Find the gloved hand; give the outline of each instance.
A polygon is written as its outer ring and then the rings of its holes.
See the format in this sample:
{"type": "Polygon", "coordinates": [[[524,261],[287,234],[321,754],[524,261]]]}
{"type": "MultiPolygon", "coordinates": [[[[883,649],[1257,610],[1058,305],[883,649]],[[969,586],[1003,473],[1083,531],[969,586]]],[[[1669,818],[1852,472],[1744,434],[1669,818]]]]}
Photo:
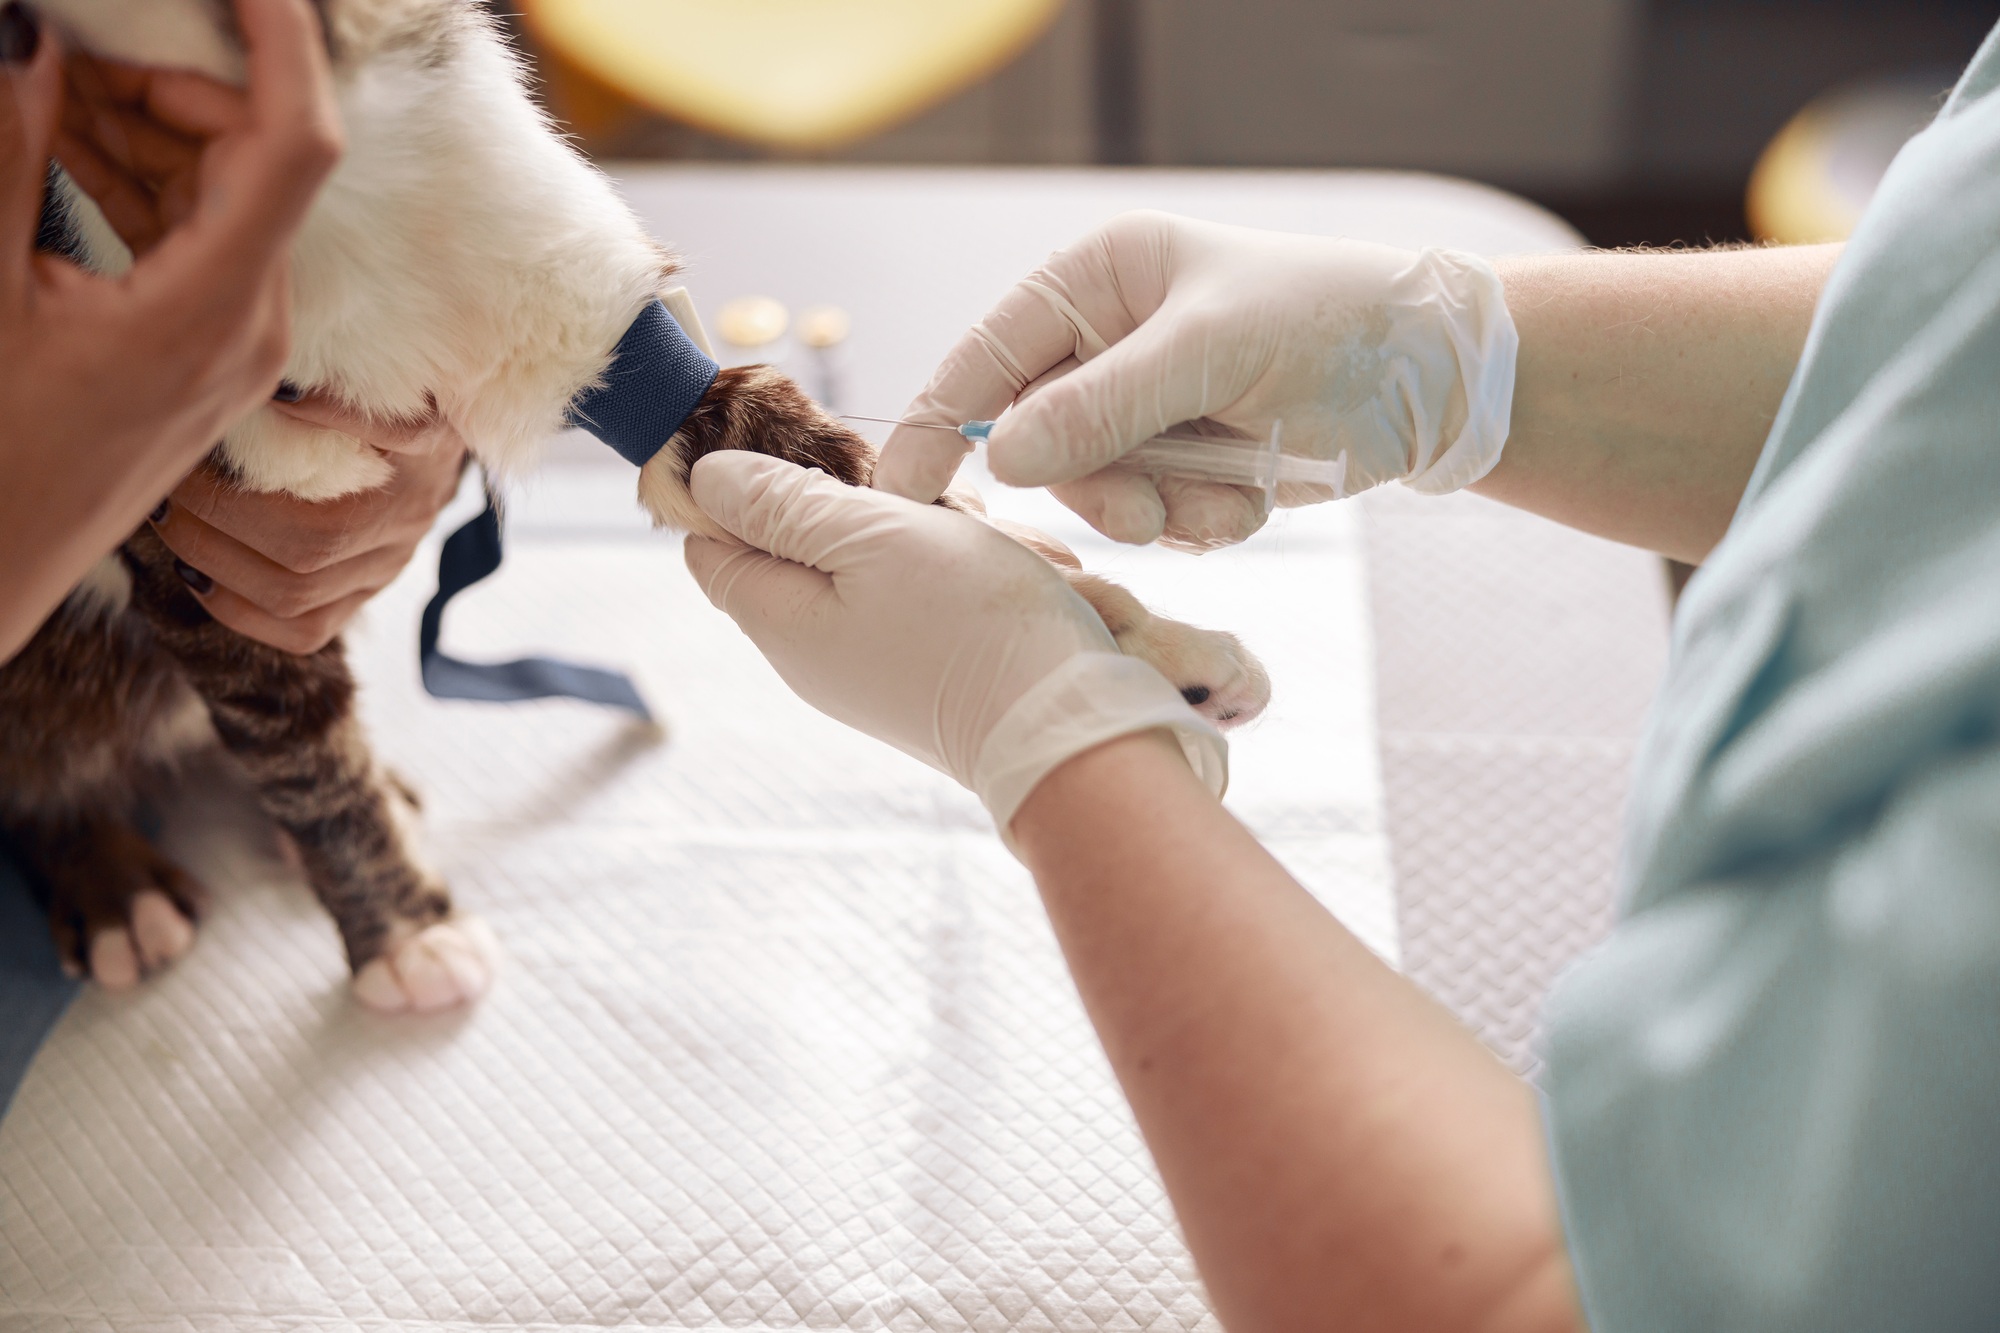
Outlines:
{"type": "Polygon", "coordinates": [[[1121,735],[1164,726],[1178,737],[1192,767],[1219,797],[1226,782],[1226,742],[1153,667],[1118,653],[1101,620],[1046,561],[974,517],[847,485],[770,456],[726,450],[699,459],[690,475],[693,500],[731,538],[688,537],[685,560],[708,598],[736,621],[798,695],[832,717],[867,732],[958,780],[981,798],[1006,839],[1014,813],[1040,780],[1068,758],[1121,735]]]}
{"type": "MultiPolygon", "coordinates": [[[[1434,495],[1482,478],[1497,461],[1509,426],[1517,340],[1497,274],[1476,256],[1441,250],[1406,251],[1364,242],[1261,231],[1139,211],[1123,215],[1050,261],[1007,295],[950,353],[905,418],[947,424],[999,417],[989,442],[988,466],[1006,485],[1047,487],[1101,532],[1125,542],[1166,541],[1197,550],[1243,540],[1267,518],[1256,490],[1140,474],[1105,466],[1166,427],[1204,416],[1260,441],[1281,421],[1284,452],[1329,460],[1347,455],[1345,495],[1395,479],[1434,495]]],[[[873,484],[918,501],[934,500],[950,479],[966,446],[948,432],[904,426],[890,436],[873,484]]],[[[1339,498],[1329,487],[1280,486],[1280,505],[1339,498]]]]}

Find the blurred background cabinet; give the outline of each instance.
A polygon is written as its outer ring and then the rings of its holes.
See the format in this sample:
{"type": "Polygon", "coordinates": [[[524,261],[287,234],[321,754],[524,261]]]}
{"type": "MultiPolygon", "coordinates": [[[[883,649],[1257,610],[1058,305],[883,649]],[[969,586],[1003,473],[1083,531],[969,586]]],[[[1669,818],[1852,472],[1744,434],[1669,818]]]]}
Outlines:
{"type": "Polygon", "coordinates": [[[1110,0],[1109,8],[1129,7],[1137,78],[1135,138],[1145,163],[1198,165],[1423,167],[1492,181],[1577,186],[1612,177],[1620,167],[1637,0],[1110,0]]]}

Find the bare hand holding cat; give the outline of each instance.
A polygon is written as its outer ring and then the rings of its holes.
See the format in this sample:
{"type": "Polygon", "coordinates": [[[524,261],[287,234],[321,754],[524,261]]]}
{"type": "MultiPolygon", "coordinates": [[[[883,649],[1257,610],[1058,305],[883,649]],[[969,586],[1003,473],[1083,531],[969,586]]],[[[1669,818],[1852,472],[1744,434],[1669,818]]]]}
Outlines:
{"type": "MultiPolygon", "coordinates": [[[[209,464],[198,468],[177,486],[169,504],[153,516],[155,529],[180,558],[183,577],[215,618],[238,632],[294,654],[316,652],[341,632],[363,605],[401,572],[454,492],[463,463],[466,443],[438,413],[414,421],[381,421],[354,413],[321,394],[292,403],[272,403],[277,412],[352,436],[390,458],[395,472],[387,486],[318,505],[277,493],[250,492],[231,485],[209,464]]],[[[55,147],[60,162],[100,205],[119,237],[137,254],[147,253],[193,210],[202,142],[183,131],[190,125],[227,115],[227,94],[208,84],[75,54],[67,63],[69,90],[55,147]]]]}
{"type": "Polygon", "coordinates": [[[364,441],[389,458],[395,473],[388,485],[317,504],[279,493],[248,492],[231,484],[208,464],[185,478],[153,520],[155,529],[180,559],[182,575],[214,618],[242,634],[295,654],[316,652],[338,635],[366,602],[398,576],[457,490],[467,446],[448,420],[436,414],[417,422],[384,422],[357,415],[324,396],[311,395],[295,404],[274,404],[274,409],[364,441]]]}
{"type": "Polygon", "coordinates": [[[15,9],[0,107],[0,417],[11,424],[0,459],[0,535],[15,590],[0,608],[0,656],[11,655],[97,560],[119,542],[234,421],[266,400],[277,383],[289,345],[289,251],[293,236],[343,148],[318,22],[304,0],[237,0],[237,15],[249,54],[249,89],[240,93],[187,74],[140,76],[128,89],[164,128],[160,139],[132,148],[130,167],[175,135],[199,147],[193,171],[173,176],[166,189],[114,201],[114,208],[150,208],[159,234],[126,274],[99,276],[35,249],[48,160],[64,133],[64,55],[52,34],[38,34],[15,9]]]}

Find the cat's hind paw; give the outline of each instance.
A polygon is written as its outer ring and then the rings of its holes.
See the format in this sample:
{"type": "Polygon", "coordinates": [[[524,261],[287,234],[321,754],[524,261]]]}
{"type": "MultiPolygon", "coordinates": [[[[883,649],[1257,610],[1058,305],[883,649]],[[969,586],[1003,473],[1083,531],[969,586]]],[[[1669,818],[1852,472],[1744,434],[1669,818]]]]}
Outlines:
{"type": "Polygon", "coordinates": [[[461,916],[423,927],[393,940],[383,953],[364,965],[353,979],[354,994],[361,1004],[379,1013],[432,1012],[479,1000],[490,988],[497,968],[498,947],[490,929],[477,917],[461,916]]]}
{"type": "Polygon", "coordinates": [[[196,939],[195,921],[206,895],[201,883],[153,848],[149,841],[122,820],[97,815],[57,835],[31,826],[18,831],[24,850],[47,884],[49,921],[56,949],[65,971],[73,976],[88,976],[109,992],[127,992],[188,954],[196,939]]]}
{"type": "Polygon", "coordinates": [[[129,903],[127,922],[100,927],[90,938],[88,952],[89,974],[108,991],[119,992],[134,988],[142,978],[175,963],[193,947],[196,932],[191,918],[165,893],[153,888],[137,892],[129,903]]]}

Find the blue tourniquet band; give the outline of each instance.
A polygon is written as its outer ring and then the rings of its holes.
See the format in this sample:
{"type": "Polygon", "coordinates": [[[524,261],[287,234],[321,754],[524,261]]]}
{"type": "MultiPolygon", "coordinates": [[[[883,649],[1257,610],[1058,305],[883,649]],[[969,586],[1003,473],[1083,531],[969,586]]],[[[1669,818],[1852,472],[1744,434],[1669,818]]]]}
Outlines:
{"type": "Polygon", "coordinates": [[[603,386],[585,392],[569,407],[569,423],[592,433],[633,465],[643,467],[692,414],[718,375],[719,365],[700,350],[675,321],[662,302],[655,300],[642,311],[617,344],[603,386]]]}
{"type": "MultiPolygon", "coordinates": [[[[457,593],[495,572],[502,560],[501,518],[490,495],[484,511],[447,539],[440,560],[438,591],[424,611],[420,632],[420,666],[425,689],[435,697],[505,702],[550,697],[570,697],[624,709],[650,721],[650,712],[629,676],[541,657],[494,664],[467,663],[445,655],[438,647],[444,607],[457,593]]],[[[571,424],[594,434],[627,461],[643,468],[695,411],[720,369],[685,333],[658,299],[644,308],[617,344],[602,386],[582,393],[566,413],[571,424]]]]}

